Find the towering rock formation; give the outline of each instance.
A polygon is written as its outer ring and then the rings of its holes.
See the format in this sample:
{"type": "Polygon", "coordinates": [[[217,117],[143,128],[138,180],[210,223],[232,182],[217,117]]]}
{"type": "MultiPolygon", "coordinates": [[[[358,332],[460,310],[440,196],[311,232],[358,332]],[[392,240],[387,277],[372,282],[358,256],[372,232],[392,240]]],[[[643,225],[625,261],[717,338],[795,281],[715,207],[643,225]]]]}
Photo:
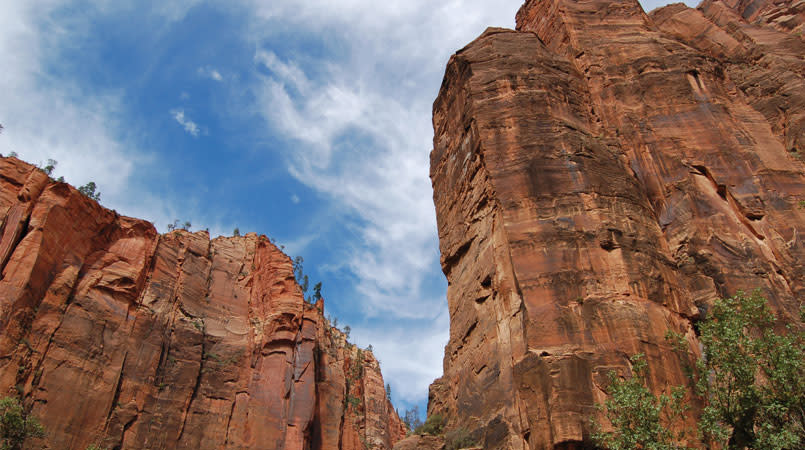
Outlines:
{"type": "Polygon", "coordinates": [[[659,393],[687,383],[683,368],[699,351],[693,324],[715,299],[760,287],[780,316],[793,321],[805,296],[805,177],[803,138],[805,55],[802,1],[706,1],[697,11],[678,4],[647,15],[636,0],[527,0],[517,15],[517,30],[490,29],[451,58],[433,111],[434,139],[431,170],[451,324],[442,377],[431,386],[429,413],[448,417],[448,429],[466,427],[484,449],[580,448],[590,444],[590,418],[603,419],[593,406],[606,400],[609,371],[629,374],[629,355],[646,353],[650,388],[659,393]],[[668,330],[686,335],[690,353],[676,354],[664,338],[668,330]]]}
{"type": "Polygon", "coordinates": [[[66,184],[52,181],[44,172],[13,157],[0,159],[0,377],[3,394],[19,396],[47,430],[44,448],[84,450],[93,443],[109,449],[349,449],[390,448],[406,431],[386,397],[380,368],[372,354],[347,343],[344,336],[323,318],[323,303],[308,305],[294,279],[291,260],[264,237],[251,234],[241,237],[209,239],[207,232],[176,231],[160,236],[149,222],[120,216],[98,205],[66,184]]]}

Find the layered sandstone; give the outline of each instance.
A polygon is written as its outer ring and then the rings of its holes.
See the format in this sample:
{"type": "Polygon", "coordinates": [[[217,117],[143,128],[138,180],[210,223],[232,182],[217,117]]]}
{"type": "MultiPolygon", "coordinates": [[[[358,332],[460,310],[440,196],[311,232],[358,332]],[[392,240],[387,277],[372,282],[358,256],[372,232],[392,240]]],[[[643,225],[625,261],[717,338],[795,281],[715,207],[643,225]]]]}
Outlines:
{"type": "Polygon", "coordinates": [[[233,448],[248,449],[352,449],[389,448],[406,433],[385,393],[379,366],[371,352],[359,350],[323,318],[323,300],[314,306],[306,303],[294,279],[291,260],[264,237],[255,235],[210,240],[207,232],[176,231],[160,236],[149,222],[120,216],[104,208],[66,184],[53,181],[44,172],[13,157],[0,159],[0,272],[0,385],[5,395],[18,395],[47,429],[44,448],[83,450],[92,444],[111,449],[233,448]]]}
{"type": "MultiPolygon", "coordinates": [[[[443,269],[447,277],[451,329],[444,359],[444,376],[431,386],[429,413],[448,417],[448,430],[466,426],[485,449],[579,448],[590,445],[591,418],[604,419],[593,405],[605,401],[610,370],[629,376],[629,355],[646,354],[650,388],[659,393],[687,383],[684,368],[699,352],[694,323],[715,299],[759,287],[782,318],[794,321],[805,294],[805,248],[799,230],[805,229],[805,167],[798,157],[802,149],[803,42],[799,1],[706,3],[697,11],[678,4],[647,16],[636,0],[528,0],[517,14],[517,30],[490,29],[451,58],[433,110],[434,139],[431,166],[443,269]],[[686,354],[675,353],[664,337],[669,330],[686,335],[691,348],[686,354]]],[[[697,405],[693,402],[688,426],[693,426],[697,405]]]]}

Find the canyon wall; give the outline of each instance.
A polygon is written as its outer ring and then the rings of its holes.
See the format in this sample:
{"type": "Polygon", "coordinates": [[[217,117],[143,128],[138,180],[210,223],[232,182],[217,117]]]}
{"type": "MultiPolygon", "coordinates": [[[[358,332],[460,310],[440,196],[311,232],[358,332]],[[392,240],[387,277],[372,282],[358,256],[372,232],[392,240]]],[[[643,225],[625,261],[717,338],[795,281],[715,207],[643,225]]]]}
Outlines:
{"type": "MultiPolygon", "coordinates": [[[[759,288],[783,320],[795,320],[805,293],[805,249],[799,229],[805,229],[805,166],[802,161],[805,120],[805,42],[802,35],[805,1],[706,1],[696,10],[677,3],[647,15],[636,0],[527,0],[517,14],[517,30],[489,29],[450,59],[433,111],[434,140],[431,167],[443,270],[448,280],[450,336],[444,355],[444,375],[430,387],[429,414],[447,417],[447,429],[466,428],[483,449],[589,448],[592,417],[607,423],[594,406],[607,398],[608,372],[630,373],[629,355],[646,354],[649,387],[658,394],[688,383],[684,368],[700,351],[694,326],[715,299],[759,288]],[[664,337],[669,330],[686,335],[691,351],[676,353],[664,337]]],[[[694,426],[698,406],[689,392],[690,413],[685,426],[694,426]]]]}
{"type": "Polygon", "coordinates": [[[356,348],[323,317],[324,302],[308,304],[294,278],[292,261],[264,236],[222,237],[210,240],[207,232],[174,231],[162,236],[147,222],[122,216],[99,205],[67,184],[54,181],[42,171],[15,158],[1,158],[0,163],[0,385],[4,395],[18,396],[45,427],[48,436],[34,445],[46,448],[85,450],[90,444],[110,449],[389,449],[406,431],[387,398],[379,365],[371,352],[356,348]]]}

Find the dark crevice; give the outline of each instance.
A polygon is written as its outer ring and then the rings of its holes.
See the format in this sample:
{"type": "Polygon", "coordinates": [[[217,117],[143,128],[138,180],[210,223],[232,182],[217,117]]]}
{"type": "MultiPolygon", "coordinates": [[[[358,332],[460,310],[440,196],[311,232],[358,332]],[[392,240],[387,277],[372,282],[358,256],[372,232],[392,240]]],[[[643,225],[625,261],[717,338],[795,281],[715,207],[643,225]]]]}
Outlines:
{"type": "Polygon", "coordinates": [[[492,278],[491,274],[489,274],[482,280],[481,285],[482,287],[486,289],[491,288],[492,278]]]}
{"type": "Polygon", "coordinates": [[[469,337],[476,328],[478,324],[478,323],[477,319],[467,330],[462,338],[462,342],[465,343],[469,337]]]}
{"type": "MultiPolygon", "coordinates": [[[[30,212],[26,216],[21,228],[18,232],[15,229],[15,233],[18,233],[18,236],[14,237],[14,241],[10,247],[9,250],[0,263],[0,280],[2,280],[4,276],[4,270],[8,262],[11,258],[19,244],[29,233],[30,221],[30,212]]],[[[11,226],[17,226],[17,224],[8,224],[7,222],[6,227],[11,226]]],[[[6,231],[2,230],[0,233],[0,239],[6,231]]],[[[8,221],[8,215],[5,220],[8,221]]]]}
{"type": "Polygon", "coordinates": [[[198,394],[204,369],[204,362],[205,346],[202,341],[202,350],[199,364],[199,368],[196,379],[190,399],[184,412],[184,415],[180,432],[177,438],[177,442],[181,441],[188,417],[193,404],[198,394]]]}
{"type": "Polygon", "coordinates": [[[229,415],[227,421],[226,428],[226,432],[224,444],[225,445],[229,444],[229,440],[230,426],[234,412],[237,400],[237,395],[236,393],[234,400],[233,398],[232,404],[229,415]]]}
{"type": "Polygon", "coordinates": [[[462,244],[453,254],[446,258],[444,262],[443,267],[447,268],[451,271],[456,264],[469,250],[471,246],[474,241],[475,237],[473,237],[462,244]]]}
{"type": "Polygon", "coordinates": [[[106,421],[104,428],[105,429],[108,427],[110,419],[119,401],[120,396],[122,387],[123,379],[123,374],[125,367],[127,359],[128,352],[126,352],[123,359],[120,370],[118,374],[115,391],[113,397],[109,410],[107,414],[106,421]]]}
{"type": "Polygon", "coordinates": [[[689,71],[688,74],[692,76],[694,79],[698,88],[701,90],[705,89],[699,73],[696,69],[689,71]]]}
{"type": "Polygon", "coordinates": [[[765,240],[765,236],[761,235],[749,221],[763,219],[763,213],[743,212],[741,205],[728,191],[726,185],[717,183],[715,179],[707,167],[700,165],[691,166],[700,174],[705,176],[712,184],[715,188],[717,193],[721,199],[728,203],[729,207],[736,216],[739,222],[745,226],[753,236],[760,240],[765,240]]]}

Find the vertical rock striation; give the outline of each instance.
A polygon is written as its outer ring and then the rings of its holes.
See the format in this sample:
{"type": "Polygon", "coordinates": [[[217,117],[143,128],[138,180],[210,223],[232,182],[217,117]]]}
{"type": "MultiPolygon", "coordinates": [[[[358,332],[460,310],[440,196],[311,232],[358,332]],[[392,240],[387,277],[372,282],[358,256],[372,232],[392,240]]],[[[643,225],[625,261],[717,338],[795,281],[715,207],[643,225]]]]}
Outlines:
{"type": "Polygon", "coordinates": [[[683,369],[691,355],[676,354],[664,338],[668,330],[685,334],[695,357],[698,346],[693,324],[714,300],[742,290],[762,289],[781,318],[794,321],[805,293],[805,250],[799,230],[805,228],[805,167],[799,158],[803,136],[803,60],[802,1],[705,3],[697,11],[678,4],[646,15],[636,0],[527,0],[517,15],[517,30],[490,29],[451,58],[433,110],[434,140],[431,167],[443,270],[447,277],[451,329],[444,359],[444,376],[431,386],[429,413],[448,417],[448,429],[466,427],[484,449],[582,448],[590,444],[590,419],[600,415],[593,406],[607,398],[607,372],[630,373],[629,355],[646,353],[650,388],[658,393],[688,382],[683,369]]]}
{"type": "Polygon", "coordinates": [[[352,345],[323,318],[323,300],[314,306],[306,303],[294,278],[291,260],[262,235],[209,239],[207,232],[176,231],[160,236],[150,223],[121,216],[98,205],[68,185],[52,181],[41,171],[14,158],[0,159],[0,271],[0,386],[6,394],[19,395],[47,429],[46,448],[83,450],[92,444],[118,449],[219,448],[334,449],[389,448],[406,433],[385,393],[379,366],[373,355],[352,345]]]}

